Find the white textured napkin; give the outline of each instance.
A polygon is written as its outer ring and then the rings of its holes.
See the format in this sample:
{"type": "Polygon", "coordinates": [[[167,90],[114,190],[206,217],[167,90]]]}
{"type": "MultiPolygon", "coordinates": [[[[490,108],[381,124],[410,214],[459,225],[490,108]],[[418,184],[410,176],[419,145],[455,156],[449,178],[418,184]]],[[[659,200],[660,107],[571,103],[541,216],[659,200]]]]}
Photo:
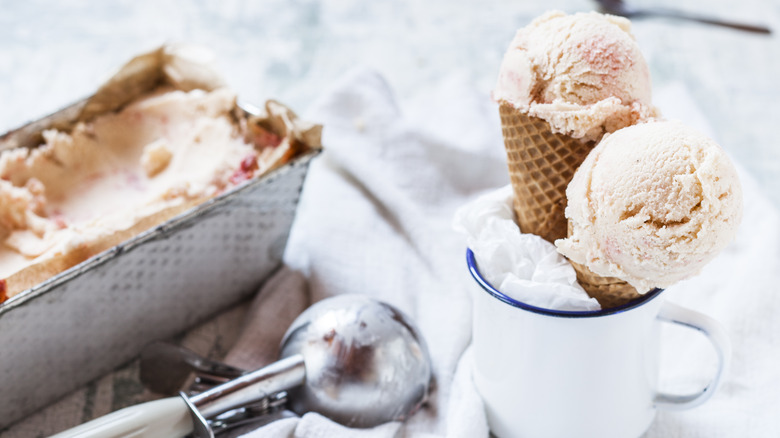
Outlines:
{"type": "MultiPolygon", "coordinates": [[[[360,70],[351,73],[310,108],[305,118],[324,124],[325,151],[310,169],[285,256],[287,267],[266,285],[253,312],[256,317],[242,340],[264,338],[263,357],[247,357],[239,347],[228,359],[237,364],[255,365],[271,360],[285,327],[306,304],[340,293],[364,293],[393,304],[415,319],[427,340],[434,363],[436,384],[427,407],[404,424],[388,424],[375,429],[349,431],[316,414],[282,419],[250,433],[249,437],[480,437],[488,434],[481,402],[470,380],[471,279],[465,266],[466,239],[449,226],[456,209],[483,193],[509,183],[496,106],[462,79],[450,78],[421,94],[401,110],[386,82],[375,72],[360,70]]],[[[780,351],[780,294],[775,293],[780,277],[780,220],[777,211],[759,192],[753,179],[743,173],[745,216],[736,241],[699,276],[667,290],[668,298],[716,318],[725,325],[735,347],[731,370],[721,390],[709,403],[688,412],[661,412],[646,437],[771,437],[780,429],[780,351]]],[[[681,336],[675,331],[663,341],[662,378],[667,388],[689,390],[706,381],[716,362],[708,344],[697,336],[681,336]]],[[[685,91],[673,88],[656,93],[656,101],[665,112],[706,131],[703,120],[685,91]]]]}
{"type": "Polygon", "coordinates": [[[469,248],[473,251],[482,276],[486,281],[511,298],[541,308],[572,311],[588,311],[601,309],[599,303],[588,295],[577,281],[574,268],[556,249],[553,244],[534,234],[522,233],[517,225],[513,208],[514,192],[510,184],[481,196],[458,209],[453,220],[454,229],[463,233],[469,248]]]}

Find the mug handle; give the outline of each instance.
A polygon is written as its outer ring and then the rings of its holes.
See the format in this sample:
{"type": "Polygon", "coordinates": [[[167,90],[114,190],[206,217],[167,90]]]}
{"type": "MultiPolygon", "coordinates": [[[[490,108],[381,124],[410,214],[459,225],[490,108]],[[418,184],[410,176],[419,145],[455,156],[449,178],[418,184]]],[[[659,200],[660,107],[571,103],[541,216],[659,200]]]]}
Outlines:
{"type": "Polygon", "coordinates": [[[731,344],[723,326],[708,316],[667,301],[662,306],[657,317],[660,321],[678,324],[702,332],[712,344],[718,357],[718,369],[711,382],[700,392],[684,395],[661,393],[656,394],[654,403],[657,408],[667,410],[683,410],[693,408],[702,404],[709,400],[718,388],[729,365],[731,356],[731,344]]]}

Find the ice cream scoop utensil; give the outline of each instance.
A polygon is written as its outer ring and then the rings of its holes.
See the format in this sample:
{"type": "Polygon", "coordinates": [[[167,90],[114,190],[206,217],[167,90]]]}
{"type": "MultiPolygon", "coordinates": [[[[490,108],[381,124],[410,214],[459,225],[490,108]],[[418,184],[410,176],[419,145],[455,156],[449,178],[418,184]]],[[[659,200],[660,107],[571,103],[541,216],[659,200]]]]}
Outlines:
{"type": "Polygon", "coordinates": [[[749,32],[765,34],[771,34],[771,30],[765,26],[737,23],[698,15],[678,10],[662,8],[635,8],[627,5],[621,0],[595,0],[600,4],[602,11],[610,14],[623,16],[629,18],[635,18],[652,16],[674,18],[698,22],[706,24],[715,25],[749,32]]]}
{"type": "Polygon", "coordinates": [[[363,296],[347,295],[323,300],[308,309],[293,322],[282,343],[282,360],[191,397],[170,398],[127,408],[59,434],[56,438],[77,437],[116,437],[129,435],[143,437],[182,436],[193,431],[197,438],[213,437],[212,422],[226,412],[263,402],[271,395],[290,390],[296,400],[290,406],[298,413],[316,411],[348,426],[368,427],[395,420],[404,420],[421,406],[427,396],[432,374],[430,360],[426,345],[411,321],[394,307],[363,296]]]}

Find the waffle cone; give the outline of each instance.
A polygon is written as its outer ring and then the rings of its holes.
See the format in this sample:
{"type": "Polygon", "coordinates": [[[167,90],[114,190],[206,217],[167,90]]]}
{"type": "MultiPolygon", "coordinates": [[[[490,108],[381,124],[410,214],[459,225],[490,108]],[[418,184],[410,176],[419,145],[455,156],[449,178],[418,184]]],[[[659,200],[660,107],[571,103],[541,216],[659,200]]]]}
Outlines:
{"type": "MultiPolygon", "coordinates": [[[[510,176],[514,194],[514,210],[517,222],[522,232],[536,234],[551,242],[567,236],[569,225],[564,213],[567,198],[565,192],[576,170],[596,144],[596,141],[586,142],[561,134],[554,134],[548,122],[520,111],[503,101],[499,108],[510,176]]],[[[631,285],[617,278],[599,276],[583,265],[570,261],[577,274],[578,281],[590,296],[596,299],[603,308],[616,307],[627,303],[641,296],[631,285]]]]}
{"type": "Polygon", "coordinates": [[[576,170],[596,143],[583,141],[565,135],[553,133],[549,123],[542,119],[531,116],[502,101],[499,109],[510,177],[514,193],[514,209],[517,221],[522,232],[536,234],[551,242],[567,236],[567,221],[564,215],[566,204],[566,189],[576,170]]]}
{"type": "MultiPolygon", "coordinates": [[[[578,282],[589,295],[597,300],[602,308],[611,308],[623,305],[641,296],[636,289],[626,282],[614,277],[604,277],[593,273],[590,269],[585,266],[570,260],[569,261],[574,268],[577,276],[578,282]]],[[[570,221],[567,225],[567,234],[571,236],[572,228],[570,221]]]]}
{"type": "Polygon", "coordinates": [[[628,303],[641,296],[634,287],[623,281],[614,277],[603,277],[596,274],[586,267],[570,260],[570,262],[576,271],[578,282],[589,295],[597,300],[602,308],[611,308],[620,306],[628,303]]]}

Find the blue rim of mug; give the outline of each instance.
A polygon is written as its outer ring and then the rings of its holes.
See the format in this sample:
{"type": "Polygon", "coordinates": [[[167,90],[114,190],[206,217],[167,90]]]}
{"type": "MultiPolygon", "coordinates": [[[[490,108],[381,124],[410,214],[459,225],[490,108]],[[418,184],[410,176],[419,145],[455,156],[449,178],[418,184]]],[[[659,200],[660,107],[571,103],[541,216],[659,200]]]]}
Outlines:
{"type": "Polygon", "coordinates": [[[638,299],[617,307],[605,309],[589,311],[578,311],[556,310],[534,306],[514,299],[499,291],[495,288],[485,279],[484,279],[479,271],[474,254],[471,249],[467,249],[466,257],[469,270],[475,281],[490,295],[508,305],[539,314],[557,317],[572,318],[581,318],[600,317],[624,312],[640,306],[650,301],[658,296],[664,290],[657,288],[653,289],[638,299]]]}

